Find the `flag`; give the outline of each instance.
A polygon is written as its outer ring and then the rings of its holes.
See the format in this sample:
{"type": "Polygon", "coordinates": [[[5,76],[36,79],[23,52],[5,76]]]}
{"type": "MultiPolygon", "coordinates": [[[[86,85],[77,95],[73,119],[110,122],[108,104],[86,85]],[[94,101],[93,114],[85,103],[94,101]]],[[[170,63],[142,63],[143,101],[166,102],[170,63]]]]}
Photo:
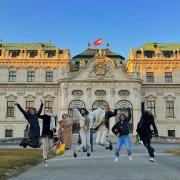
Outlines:
{"type": "Polygon", "coordinates": [[[97,39],[93,44],[95,49],[95,47],[102,44],[102,38],[97,39]]]}

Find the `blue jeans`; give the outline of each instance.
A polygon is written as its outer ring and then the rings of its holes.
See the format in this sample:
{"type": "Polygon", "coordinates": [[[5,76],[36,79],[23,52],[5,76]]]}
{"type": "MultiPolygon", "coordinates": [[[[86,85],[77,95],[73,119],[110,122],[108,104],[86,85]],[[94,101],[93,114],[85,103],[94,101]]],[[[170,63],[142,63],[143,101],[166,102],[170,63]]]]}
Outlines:
{"type": "Polygon", "coordinates": [[[90,129],[90,141],[91,147],[91,151],[93,151],[93,138],[94,130],[90,129]]]}
{"type": "Polygon", "coordinates": [[[124,135],[120,137],[118,137],[117,142],[115,153],[115,157],[119,157],[119,153],[123,144],[125,143],[128,155],[131,155],[132,154],[131,143],[129,135],[124,135]]]}

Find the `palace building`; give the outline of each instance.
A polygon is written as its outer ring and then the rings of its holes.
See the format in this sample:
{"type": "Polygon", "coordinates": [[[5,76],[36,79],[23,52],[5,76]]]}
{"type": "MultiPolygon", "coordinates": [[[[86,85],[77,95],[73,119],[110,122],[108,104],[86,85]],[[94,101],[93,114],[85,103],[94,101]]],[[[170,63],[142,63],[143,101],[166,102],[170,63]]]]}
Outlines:
{"type": "MultiPolygon", "coordinates": [[[[170,44],[148,43],[137,49],[131,49],[128,60],[126,60],[123,56],[112,51],[108,46],[103,49],[93,49],[89,47],[81,53],[71,58],[70,53],[68,49],[61,49],[49,42],[47,43],[0,43],[0,99],[1,103],[0,110],[0,138],[23,137],[27,122],[14,104],[17,100],[21,104],[23,108],[34,107],[38,108],[41,98],[44,102],[44,113],[48,107],[52,107],[60,120],[63,113],[68,113],[73,122],[73,133],[77,133],[79,129],[79,122],[73,110],[74,107],[80,108],[85,107],[90,111],[105,103],[112,108],[116,106],[118,109],[118,114],[122,113],[127,113],[125,108],[130,107],[132,113],[132,117],[130,123],[130,130],[132,134],[136,135],[136,127],[141,115],[141,108],[144,103],[146,107],[151,109],[155,117],[160,136],[167,136],[180,137],[180,115],[177,110],[180,110],[180,44],[170,44]]],[[[115,122],[117,118],[112,118],[111,123],[111,127],[115,122]]]]}

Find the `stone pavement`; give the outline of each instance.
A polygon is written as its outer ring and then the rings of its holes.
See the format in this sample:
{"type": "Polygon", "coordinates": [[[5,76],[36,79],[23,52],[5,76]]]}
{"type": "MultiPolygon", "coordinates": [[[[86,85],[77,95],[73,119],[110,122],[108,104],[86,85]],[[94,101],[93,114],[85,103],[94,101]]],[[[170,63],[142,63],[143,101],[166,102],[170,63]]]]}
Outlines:
{"type": "Polygon", "coordinates": [[[114,151],[106,151],[103,147],[95,146],[95,152],[92,152],[90,159],[86,157],[86,153],[80,153],[76,160],[73,156],[73,150],[67,151],[64,155],[56,157],[48,161],[49,166],[44,168],[43,164],[39,164],[38,166],[34,167],[18,176],[14,178],[11,178],[11,180],[62,180],[112,180],[180,180],[180,157],[164,153],[163,151],[167,149],[171,149],[179,147],[179,145],[153,144],[155,148],[157,153],[156,158],[156,162],[152,163],[148,161],[149,157],[145,148],[141,145],[133,145],[133,161],[129,161],[124,148],[122,150],[120,158],[116,164],[114,161],[114,151]]]}

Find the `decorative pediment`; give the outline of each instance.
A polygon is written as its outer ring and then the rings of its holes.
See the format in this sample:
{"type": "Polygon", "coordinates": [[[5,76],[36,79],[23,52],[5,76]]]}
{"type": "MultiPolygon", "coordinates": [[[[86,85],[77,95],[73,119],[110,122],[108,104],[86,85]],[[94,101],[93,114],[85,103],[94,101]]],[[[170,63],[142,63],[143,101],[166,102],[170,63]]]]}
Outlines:
{"type": "Polygon", "coordinates": [[[174,101],[175,98],[177,98],[172,95],[168,95],[163,98],[167,101],[174,101]]]}
{"type": "Polygon", "coordinates": [[[8,101],[15,101],[17,98],[17,96],[13,94],[8,94],[6,97],[8,101]]]}
{"type": "Polygon", "coordinates": [[[75,73],[77,74],[69,73],[69,80],[77,81],[92,80],[101,80],[105,81],[107,80],[126,81],[134,81],[136,80],[132,78],[122,71],[121,67],[110,58],[105,56],[96,56],[90,60],[89,61],[85,66],[80,68],[79,72],[75,73]]]}
{"type": "Polygon", "coordinates": [[[28,101],[35,101],[35,99],[36,97],[31,94],[29,94],[25,96],[25,100],[28,101]]]}
{"type": "Polygon", "coordinates": [[[146,99],[149,101],[155,101],[156,100],[156,96],[152,95],[148,95],[147,97],[146,95],[146,99]]]}
{"type": "Polygon", "coordinates": [[[55,97],[50,94],[46,94],[46,96],[44,96],[44,99],[47,101],[53,101],[54,98],[55,97]]]}

